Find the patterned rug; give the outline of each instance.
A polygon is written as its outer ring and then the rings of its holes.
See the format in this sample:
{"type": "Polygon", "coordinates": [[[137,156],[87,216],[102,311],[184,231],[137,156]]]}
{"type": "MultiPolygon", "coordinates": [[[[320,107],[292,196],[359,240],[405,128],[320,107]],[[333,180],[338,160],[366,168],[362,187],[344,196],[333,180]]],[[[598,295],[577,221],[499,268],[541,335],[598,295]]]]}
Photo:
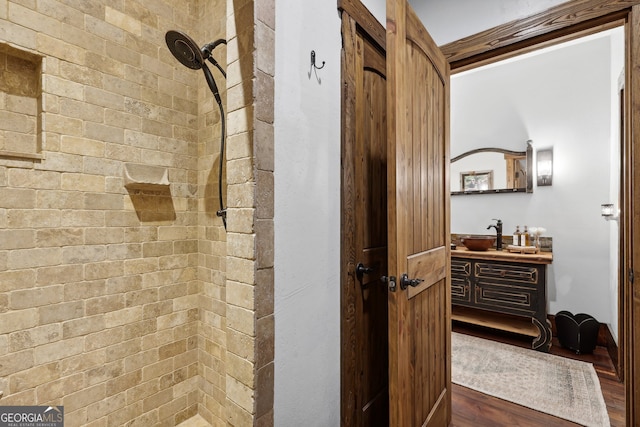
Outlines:
{"type": "Polygon", "coordinates": [[[597,375],[592,364],[539,352],[457,333],[452,333],[452,382],[457,384],[505,400],[587,426],[611,426],[597,375]]]}

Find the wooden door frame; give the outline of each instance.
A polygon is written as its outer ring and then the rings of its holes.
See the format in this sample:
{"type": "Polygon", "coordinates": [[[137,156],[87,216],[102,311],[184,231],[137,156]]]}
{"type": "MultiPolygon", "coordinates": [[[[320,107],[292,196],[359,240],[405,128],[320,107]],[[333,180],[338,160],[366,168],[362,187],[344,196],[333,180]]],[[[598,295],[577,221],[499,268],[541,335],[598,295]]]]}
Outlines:
{"type": "Polygon", "coordinates": [[[356,131],[355,127],[356,93],[354,69],[355,69],[354,59],[356,55],[356,32],[360,31],[373,41],[384,51],[386,44],[386,30],[359,0],[338,0],[337,5],[342,17],[343,49],[341,71],[341,163],[342,167],[341,186],[341,265],[340,282],[341,332],[340,356],[341,364],[341,426],[352,426],[358,410],[355,397],[352,393],[356,386],[356,325],[355,320],[356,294],[354,290],[356,285],[355,269],[356,265],[356,214],[355,167],[356,131]]]}
{"type": "Polygon", "coordinates": [[[640,1],[582,0],[572,0],[523,19],[517,20],[453,42],[440,47],[451,65],[451,74],[511,57],[527,52],[621,25],[625,26],[625,66],[624,133],[621,137],[622,169],[620,219],[620,248],[619,277],[623,278],[618,287],[618,364],[619,372],[623,372],[626,391],[626,413],[627,425],[632,422],[640,423],[640,408],[634,409],[634,402],[640,400],[635,394],[635,386],[640,384],[640,374],[634,374],[633,361],[639,358],[640,345],[635,350],[633,344],[634,329],[633,286],[626,273],[636,271],[640,268],[640,251],[633,251],[632,247],[640,247],[640,204],[634,202],[635,196],[640,197],[633,189],[640,189],[640,156],[634,154],[640,150],[640,139],[635,137],[640,130],[640,74],[637,70],[640,66],[640,1]]]}

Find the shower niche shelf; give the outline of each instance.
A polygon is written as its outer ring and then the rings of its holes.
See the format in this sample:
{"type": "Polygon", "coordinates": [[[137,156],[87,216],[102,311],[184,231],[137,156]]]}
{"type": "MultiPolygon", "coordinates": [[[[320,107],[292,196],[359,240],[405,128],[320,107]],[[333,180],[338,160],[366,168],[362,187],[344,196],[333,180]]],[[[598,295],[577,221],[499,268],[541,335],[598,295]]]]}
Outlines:
{"type": "Polygon", "coordinates": [[[42,149],[44,133],[42,118],[42,90],[41,86],[43,57],[39,55],[4,43],[0,43],[0,112],[3,118],[0,122],[0,159],[14,159],[32,161],[44,160],[42,149]]]}
{"type": "Polygon", "coordinates": [[[131,163],[125,163],[124,168],[124,184],[126,189],[133,190],[165,190],[169,188],[170,184],[168,177],[168,169],[164,167],[131,163]]]}

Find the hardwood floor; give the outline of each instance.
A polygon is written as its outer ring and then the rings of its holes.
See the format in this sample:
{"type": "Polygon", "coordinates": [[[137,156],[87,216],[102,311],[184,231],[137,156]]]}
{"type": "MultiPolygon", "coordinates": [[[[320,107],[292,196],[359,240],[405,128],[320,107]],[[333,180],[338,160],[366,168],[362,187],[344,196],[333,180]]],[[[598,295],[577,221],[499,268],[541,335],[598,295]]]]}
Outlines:
{"type": "MultiPolygon", "coordinates": [[[[578,426],[578,424],[530,409],[453,384],[452,391],[452,420],[451,427],[507,426],[512,427],[529,427],[578,426]]],[[[562,356],[593,363],[599,378],[603,394],[607,407],[612,427],[625,427],[625,396],[624,384],[618,380],[613,365],[606,349],[598,346],[592,355],[578,355],[561,347],[558,341],[554,338],[550,353],[562,356]]],[[[524,347],[529,347],[530,343],[526,338],[518,336],[466,325],[454,322],[454,331],[524,347]]]]}

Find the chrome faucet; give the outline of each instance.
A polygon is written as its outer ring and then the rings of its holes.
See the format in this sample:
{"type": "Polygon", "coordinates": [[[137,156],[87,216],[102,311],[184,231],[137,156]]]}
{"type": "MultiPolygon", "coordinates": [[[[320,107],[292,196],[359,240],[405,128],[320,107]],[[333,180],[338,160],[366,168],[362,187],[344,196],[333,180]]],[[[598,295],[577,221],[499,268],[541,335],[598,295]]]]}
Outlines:
{"type": "Polygon", "coordinates": [[[492,219],[496,221],[496,225],[492,224],[487,227],[487,230],[491,228],[495,228],[496,230],[496,250],[501,251],[502,249],[502,228],[503,222],[499,219],[492,219]]]}

